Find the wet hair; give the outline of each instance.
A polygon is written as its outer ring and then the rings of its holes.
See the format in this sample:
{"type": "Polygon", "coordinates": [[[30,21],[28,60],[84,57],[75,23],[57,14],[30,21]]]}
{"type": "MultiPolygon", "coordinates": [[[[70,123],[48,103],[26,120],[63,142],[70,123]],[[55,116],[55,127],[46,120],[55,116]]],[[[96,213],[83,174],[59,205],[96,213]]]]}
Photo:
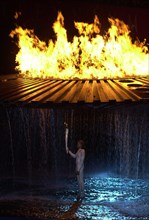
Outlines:
{"type": "Polygon", "coordinates": [[[85,144],[83,140],[81,139],[77,141],[81,144],[81,148],[84,149],[85,149],[85,144]]]}

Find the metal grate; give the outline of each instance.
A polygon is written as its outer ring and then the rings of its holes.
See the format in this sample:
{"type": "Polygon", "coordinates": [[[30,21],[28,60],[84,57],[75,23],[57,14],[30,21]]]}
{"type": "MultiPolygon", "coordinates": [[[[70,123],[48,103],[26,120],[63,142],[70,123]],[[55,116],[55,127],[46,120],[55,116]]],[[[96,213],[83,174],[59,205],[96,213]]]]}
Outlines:
{"type": "Polygon", "coordinates": [[[15,76],[11,77],[1,76],[0,81],[0,103],[14,104],[20,103],[25,104],[51,104],[70,103],[74,104],[83,103],[94,103],[98,104],[102,103],[117,102],[117,103],[131,101],[129,102],[149,101],[149,79],[147,78],[118,79],[110,80],[112,79],[102,80],[52,80],[30,79],[26,79],[15,76]]]}

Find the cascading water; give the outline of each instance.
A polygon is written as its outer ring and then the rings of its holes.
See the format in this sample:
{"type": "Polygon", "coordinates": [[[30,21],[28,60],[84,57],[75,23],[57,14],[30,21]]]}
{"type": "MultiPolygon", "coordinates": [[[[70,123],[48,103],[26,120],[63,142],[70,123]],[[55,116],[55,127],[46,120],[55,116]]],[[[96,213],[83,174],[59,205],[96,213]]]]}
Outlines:
{"type": "Polygon", "coordinates": [[[11,161],[12,165],[12,170],[13,178],[15,178],[15,172],[14,157],[14,152],[12,140],[12,133],[10,121],[9,114],[7,110],[6,111],[7,118],[9,133],[10,146],[11,152],[11,159],[12,163],[11,161]]]}
{"type": "Polygon", "coordinates": [[[146,220],[149,216],[149,180],[149,176],[148,172],[149,168],[149,150],[148,146],[149,140],[149,105],[141,104],[108,106],[97,108],[91,106],[66,108],[68,107],[40,108],[14,107],[0,108],[0,171],[0,216],[14,216],[37,217],[44,219],[76,219],[93,219],[102,219],[146,220]],[[76,196],[77,186],[74,173],[75,167],[75,161],[66,154],[65,145],[65,129],[64,122],[68,123],[69,127],[69,147],[74,153],[76,150],[76,143],[78,139],[84,139],[86,146],[85,173],[85,199],[79,203],[74,200],[76,196]]]}
{"type": "Polygon", "coordinates": [[[64,134],[65,130],[64,125],[65,120],[69,125],[69,146],[72,151],[76,151],[76,141],[81,138],[85,140],[86,146],[86,154],[85,171],[88,173],[97,173],[101,171],[110,170],[123,176],[137,178],[144,178],[148,177],[148,168],[149,152],[148,148],[149,138],[149,121],[148,106],[126,106],[128,107],[108,108],[101,109],[95,108],[76,108],[72,109],[66,108],[56,108],[46,109],[30,108],[14,107],[1,109],[1,118],[4,118],[1,122],[1,130],[0,141],[1,151],[0,158],[2,162],[0,166],[1,173],[4,174],[3,170],[5,167],[5,175],[14,176],[26,175],[30,179],[35,176],[46,176],[51,175],[55,177],[70,175],[73,173],[74,163],[65,152],[64,134]]]}

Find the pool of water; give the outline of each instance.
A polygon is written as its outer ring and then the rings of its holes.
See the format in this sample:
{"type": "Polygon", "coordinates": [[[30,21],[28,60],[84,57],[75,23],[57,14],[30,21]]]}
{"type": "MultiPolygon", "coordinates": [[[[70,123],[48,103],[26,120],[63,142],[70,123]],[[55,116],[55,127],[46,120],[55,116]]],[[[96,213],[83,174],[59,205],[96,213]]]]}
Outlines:
{"type": "Polygon", "coordinates": [[[82,201],[77,201],[77,183],[75,177],[64,179],[60,179],[53,182],[50,179],[45,181],[33,181],[29,183],[22,179],[18,179],[13,182],[9,179],[4,179],[0,181],[0,220],[25,220],[49,219],[56,220],[61,219],[94,220],[145,220],[149,219],[149,180],[143,180],[139,179],[137,180],[125,178],[122,178],[105,173],[100,174],[85,176],[85,197],[82,201]]]}

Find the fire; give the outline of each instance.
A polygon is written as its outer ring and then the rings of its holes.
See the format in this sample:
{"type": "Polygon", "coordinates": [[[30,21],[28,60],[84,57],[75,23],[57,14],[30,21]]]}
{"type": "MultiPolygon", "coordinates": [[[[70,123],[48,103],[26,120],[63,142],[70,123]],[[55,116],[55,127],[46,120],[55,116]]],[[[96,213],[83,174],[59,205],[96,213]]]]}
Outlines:
{"type": "Polygon", "coordinates": [[[107,32],[103,37],[100,33],[100,22],[97,16],[94,17],[94,22],[91,24],[80,22],[74,22],[75,27],[78,31],[78,36],[74,36],[72,42],[69,42],[67,36],[67,31],[64,27],[64,18],[61,12],[58,12],[57,20],[53,23],[53,29],[56,36],[56,40],[49,39],[48,43],[42,41],[34,34],[34,30],[24,29],[19,26],[9,34],[13,38],[16,36],[18,40],[18,45],[19,51],[16,57],[16,70],[22,75],[26,77],[40,78],[73,79],[90,79],[113,78],[117,78],[139,76],[147,76],[149,73],[149,57],[148,48],[145,44],[145,41],[140,43],[139,40],[133,43],[130,35],[130,31],[128,25],[116,18],[116,19],[109,18],[110,25],[111,25],[107,32]]]}

